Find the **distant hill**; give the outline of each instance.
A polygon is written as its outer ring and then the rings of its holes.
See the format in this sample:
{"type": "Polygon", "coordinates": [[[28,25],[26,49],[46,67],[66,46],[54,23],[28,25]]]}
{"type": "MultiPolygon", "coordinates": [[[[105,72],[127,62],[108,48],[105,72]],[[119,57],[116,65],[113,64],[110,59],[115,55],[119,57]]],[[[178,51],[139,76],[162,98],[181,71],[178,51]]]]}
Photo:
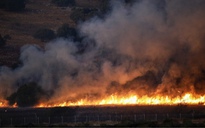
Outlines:
{"type": "MultiPolygon", "coordinates": [[[[39,29],[44,28],[48,28],[56,32],[59,27],[66,23],[67,24],[72,27],[76,27],[76,22],[75,22],[71,19],[70,18],[70,14],[76,9],[57,7],[56,5],[52,4],[51,5],[51,0],[26,0],[26,5],[24,10],[20,12],[14,12],[6,11],[3,9],[0,10],[0,33],[2,36],[9,35],[11,39],[6,41],[6,46],[4,47],[0,47],[0,66],[4,65],[11,66],[9,67],[15,66],[18,62],[19,55],[21,46],[25,45],[26,44],[36,44],[42,47],[46,44],[45,43],[33,37],[34,33],[39,29]]],[[[104,2],[104,0],[76,0],[76,7],[85,8],[99,8],[102,6],[102,2],[104,2]]]]}

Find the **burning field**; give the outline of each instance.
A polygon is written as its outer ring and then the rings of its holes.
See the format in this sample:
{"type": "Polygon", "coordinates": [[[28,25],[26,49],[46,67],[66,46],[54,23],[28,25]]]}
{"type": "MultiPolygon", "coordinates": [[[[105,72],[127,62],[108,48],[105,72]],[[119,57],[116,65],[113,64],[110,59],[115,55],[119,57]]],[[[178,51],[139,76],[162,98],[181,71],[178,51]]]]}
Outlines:
{"type": "Polygon", "coordinates": [[[131,4],[126,4],[122,1],[115,0],[110,2],[110,9],[104,16],[98,17],[97,16],[87,21],[79,23],[78,28],[78,34],[80,41],[73,40],[72,38],[66,39],[56,39],[46,44],[44,48],[34,45],[26,45],[22,47],[21,52],[20,60],[22,64],[15,69],[11,69],[5,66],[0,67],[0,107],[50,107],[69,106],[124,105],[176,105],[180,104],[193,105],[205,105],[205,13],[205,0],[136,0],[131,4]]]}

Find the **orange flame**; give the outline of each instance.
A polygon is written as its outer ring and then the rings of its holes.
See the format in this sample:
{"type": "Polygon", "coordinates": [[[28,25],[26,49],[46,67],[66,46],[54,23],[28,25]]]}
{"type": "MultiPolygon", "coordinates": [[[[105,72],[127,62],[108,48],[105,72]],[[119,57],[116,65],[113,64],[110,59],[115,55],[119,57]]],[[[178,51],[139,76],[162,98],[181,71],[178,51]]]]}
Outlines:
{"type": "Polygon", "coordinates": [[[189,93],[185,93],[184,95],[175,97],[173,98],[168,96],[164,96],[158,95],[151,97],[145,95],[145,96],[140,97],[136,96],[138,95],[130,94],[126,96],[119,96],[114,94],[102,99],[94,101],[86,99],[81,99],[75,102],[68,101],[66,102],[48,103],[44,103],[40,104],[37,106],[35,107],[56,107],[75,106],[80,106],[99,105],[174,105],[181,104],[196,105],[198,104],[205,105],[205,95],[201,96],[200,95],[196,95],[189,93]]]}
{"type": "MultiPolygon", "coordinates": [[[[171,97],[167,95],[166,96],[162,95],[158,95],[149,97],[150,96],[145,95],[141,97],[135,94],[129,94],[124,96],[120,96],[116,94],[113,94],[104,98],[96,100],[88,99],[89,98],[80,99],[74,102],[72,101],[58,101],[54,100],[42,103],[34,107],[57,107],[76,106],[85,106],[108,105],[176,105],[180,104],[195,105],[205,105],[205,95],[200,95],[189,93],[184,93],[183,95],[174,97],[171,97]]],[[[0,100],[0,107],[17,107],[17,106],[16,102],[13,106],[9,106],[7,101],[3,100],[0,100]]]]}
{"type": "Polygon", "coordinates": [[[3,100],[0,100],[0,107],[7,107],[8,105],[7,101],[3,100]]]}
{"type": "Polygon", "coordinates": [[[8,101],[4,100],[0,100],[0,108],[8,107],[14,107],[12,108],[17,107],[18,107],[16,102],[14,105],[10,106],[9,106],[8,101]]]}

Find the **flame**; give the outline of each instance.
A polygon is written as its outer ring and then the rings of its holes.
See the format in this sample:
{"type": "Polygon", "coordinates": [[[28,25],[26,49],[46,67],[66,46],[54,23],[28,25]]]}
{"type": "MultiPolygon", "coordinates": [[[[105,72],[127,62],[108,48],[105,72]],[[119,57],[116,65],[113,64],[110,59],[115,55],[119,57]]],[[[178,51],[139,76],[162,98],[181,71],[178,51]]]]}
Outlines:
{"type": "Polygon", "coordinates": [[[0,107],[7,107],[8,105],[7,101],[3,100],[0,99],[0,107]]]}
{"type": "MultiPolygon", "coordinates": [[[[151,97],[146,95],[142,96],[141,97],[135,94],[129,94],[124,96],[116,95],[118,94],[113,94],[104,98],[96,100],[92,100],[87,98],[81,99],[78,100],[74,102],[72,101],[62,101],[64,102],[54,100],[43,103],[41,103],[34,107],[57,107],[76,106],[86,106],[109,105],[176,105],[180,104],[195,105],[205,105],[205,95],[199,95],[190,93],[186,93],[180,96],[173,97],[166,95],[161,95],[151,96],[151,97]]],[[[13,106],[9,106],[7,101],[5,100],[0,100],[0,107],[17,107],[17,103],[16,102],[13,106]]]]}
{"type": "Polygon", "coordinates": [[[0,108],[9,107],[14,107],[12,108],[17,107],[18,107],[17,103],[13,103],[15,104],[11,106],[9,106],[8,101],[4,100],[1,100],[0,98],[0,108]]]}
{"type": "Polygon", "coordinates": [[[126,96],[119,96],[115,94],[109,96],[105,98],[98,100],[94,100],[94,101],[86,99],[81,99],[75,102],[67,101],[67,102],[51,103],[42,103],[35,107],[58,107],[73,106],[77,106],[102,105],[176,105],[181,104],[196,105],[200,104],[201,105],[205,105],[205,95],[201,96],[196,94],[188,93],[183,94],[185,95],[173,97],[167,96],[158,95],[150,97],[146,95],[141,97],[138,96],[134,94],[130,94],[126,96]]]}

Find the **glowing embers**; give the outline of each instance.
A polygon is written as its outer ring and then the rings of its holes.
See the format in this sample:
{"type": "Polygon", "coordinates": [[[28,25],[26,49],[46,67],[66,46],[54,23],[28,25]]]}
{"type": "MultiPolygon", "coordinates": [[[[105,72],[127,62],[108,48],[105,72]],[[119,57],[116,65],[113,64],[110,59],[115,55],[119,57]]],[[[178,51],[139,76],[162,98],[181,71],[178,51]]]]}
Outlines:
{"type": "Polygon", "coordinates": [[[55,107],[74,106],[81,106],[100,105],[175,105],[179,104],[196,105],[200,104],[201,105],[205,105],[205,95],[202,96],[194,94],[188,93],[182,94],[184,95],[174,97],[158,95],[150,97],[149,96],[145,96],[139,97],[135,94],[130,94],[126,96],[119,96],[115,94],[108,96],[98,100],[84,99],[80,99],[75,102],[67,101],[66,103],[65,101],[61,102],[59,101],[46,103],[42,103],[35,107],[55,107]]]}

